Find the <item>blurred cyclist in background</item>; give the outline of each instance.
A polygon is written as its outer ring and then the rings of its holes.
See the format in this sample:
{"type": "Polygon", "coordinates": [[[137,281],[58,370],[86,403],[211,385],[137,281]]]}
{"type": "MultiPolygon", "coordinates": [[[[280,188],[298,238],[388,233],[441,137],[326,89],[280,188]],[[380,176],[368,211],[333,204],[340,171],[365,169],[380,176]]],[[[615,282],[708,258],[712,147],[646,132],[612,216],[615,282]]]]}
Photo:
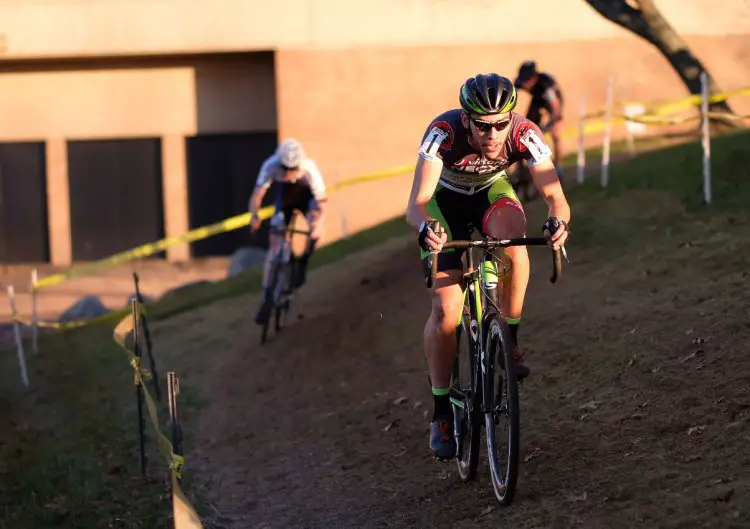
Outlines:
{"type": "MultiPolygon", "coordinates": [[[[289,221],[295,208],[305,215],[310,226],[311,233],[306,253],[300,258],[294,283],[295,288],[301,287],[305,281],[308,261],[316,246],[321,234],[326,198],[326,188],[321,174],[315,162],[307,157],[300,142],[290,138],[279,144],[276,152],[264,161],[259,172],[254,191],[250,197],[248,210],[253,216],[250,222],[251,230],[258,230],[262,221],[257,215],[266,192],[273,182],[279,183],[275,198],[275,213],[270,222],[271,227],[283,229],[289,221]]],[[[281,243],[281,235],[271,233],[269,237],[269,250],[266,255],[263,278],[263,302],[254,320],[261,326],[270,315],[269,273],[272,260],[281,243]]]]}
{"type": "Polygon", "coordinates": [[[520,67],[514,83],[516,88],[528,91],[531,96],[531,101],[527,111],[526,117],[538,126],[543,134],[549,134],[552,141],[553,155],[552,160],[562,181],[562,168],[560,164],[562,159],[561,140],[563,97],[562,90],[556,81],[550,74],[538,71],[535,61],[525,61],[520,67]]]}

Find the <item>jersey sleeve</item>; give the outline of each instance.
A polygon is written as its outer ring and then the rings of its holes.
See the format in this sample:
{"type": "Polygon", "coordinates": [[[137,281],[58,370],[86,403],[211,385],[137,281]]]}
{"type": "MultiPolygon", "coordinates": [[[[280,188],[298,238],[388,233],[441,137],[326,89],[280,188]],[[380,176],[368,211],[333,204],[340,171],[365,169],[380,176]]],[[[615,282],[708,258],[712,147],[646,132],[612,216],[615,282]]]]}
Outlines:
{"type": "Polygon", "coordinates": [[[523,119],[514,132],[514,148],[519,154],[521,159],[526,160],[529,168],[541,162],[551,159],[552,152],[538,126],[528,119],[523,119]]]}
{"type": "Polygon", "coordinates": [[[321,173],[316,163],[312,159],[307,159],[304,163],[306,177],[312,193],[316,200],[320,201],[326,198],[326,187],[321,173]]]}
{"type": "Polygon", "coordinates": [[[444,156],[451,148],[455,134],[453,128],[449,122],[438,117],[431,122],[422,138],[422,142],[419,149],[419,157],[427,161],[441,161],[444,156]]]}
{"type": "Polygon", "coordinates": [[[255,187],[258,188],[267,189],[271,185],[272,181],[271,175],[272,171],[275,161],[273,155],[264,161],[260,168],[258,176],[256,180],[255,187]]]}

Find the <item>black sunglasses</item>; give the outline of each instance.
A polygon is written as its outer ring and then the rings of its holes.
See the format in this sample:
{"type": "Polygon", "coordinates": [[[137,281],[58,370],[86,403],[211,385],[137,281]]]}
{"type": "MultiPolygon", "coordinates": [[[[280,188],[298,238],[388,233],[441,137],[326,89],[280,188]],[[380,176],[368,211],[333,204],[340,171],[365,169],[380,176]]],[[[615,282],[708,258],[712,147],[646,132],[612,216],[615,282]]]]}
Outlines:
{"type": "Polygon", "coordinates": [[[282,164],[280,164],[280,168],[281,167],[283,171],[289,172],[298,169],[298,167],[289,167],[282,164]]]}
{"type": "Polygon", "coordinates": [[[495,130],[500,131],[504,130],[511,122],[511,118],[510,117],[505,120],[494,122],[490,122],[482,120],[478,118],[470,118],[470,120],[476,127],[479,131],[484,132],[488,132],[491,128],[495,128],[495,130]]]}

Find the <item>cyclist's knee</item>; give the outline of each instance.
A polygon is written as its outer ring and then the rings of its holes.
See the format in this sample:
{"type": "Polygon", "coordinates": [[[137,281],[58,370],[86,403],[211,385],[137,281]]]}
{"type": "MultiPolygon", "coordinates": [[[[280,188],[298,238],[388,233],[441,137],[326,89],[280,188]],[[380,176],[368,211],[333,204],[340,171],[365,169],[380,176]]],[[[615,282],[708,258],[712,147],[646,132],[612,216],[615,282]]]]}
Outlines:
{"type": "Polygon", "coordinates": [[[463,308],[463,293],[459,284],[453,284],[452,286],[443,288],[433,296],[431,318],[434,327],[441,333],[451,333],[455,331],[456,323],[459,319],[463,308]]]}
{"type": "Polygon", "coordinates": [[[523,208],[519,202],[511,198],[506,197],[494,202],[490,207],[484,217],[483,228],[484,232],[489,235],[500,239],[525,237],[526,228],[526,218],[523,208]]]}
{"type": "Polygon", "coordinates": [[[275,254],[281,246],[282,239],[279,235],[271,234],[269,237],[269,243],[268,250],[266,253],[266,260],[272,260],[275,254]]]}

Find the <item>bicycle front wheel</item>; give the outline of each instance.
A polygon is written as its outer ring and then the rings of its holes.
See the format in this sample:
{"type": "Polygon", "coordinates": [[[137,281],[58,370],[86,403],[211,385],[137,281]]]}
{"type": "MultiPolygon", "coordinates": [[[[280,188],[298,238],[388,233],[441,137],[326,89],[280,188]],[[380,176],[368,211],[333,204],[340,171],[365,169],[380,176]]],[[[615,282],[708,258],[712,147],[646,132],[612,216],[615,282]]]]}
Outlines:
{"type": "Polygon", "coordinates": [[[280,332],[286,322],[287,315],[290,308],[291,298],[293,290],[293,282],[296,269],[295,263],[291,260],[279,265],[280,270],[278,282],[279,286],[277,294],[275,298],[275,319],[276,331],[280,332]]]}
{"type": "Polygon", "coordinates": [[[483,398],[488,455],[492,484],[496,497],[502,505],[509,505],[512,501],[517,487],[519,461],[520,417],[518,387],[515,371],[512,340],[507,324],[496,311],[492,311],[486,315],[485,332],[485,347],[483,359],[483,398]]]}
{"type": "Polygon", "coordinates": [[[458,350],[454,366],[451,393],[451,401],[454,418],[454,433],[457,443],[457,463],[460,479],[465,482],[471,481],[475,476],[477,470],[480,440],[481,416],[479,409],[481,390],[478,386],[478,368],[475,352],[478,342],[472,337],[471,326],[471,317],[468,309],[465,305],[460,326],[457,329],[458,350]]]}
{"type": "MultiPolygon", "coordinates": [[[[264,301],[271,304],[271,310],[267,310],[267,315],[263,323],[261,333],[261,344],[265,343],[267,339],[269,327],[272,317],[276,312],[277,302],[281,288],[283,288],[283,270],[284,264],[277,256],[272,263],[269,272],[269,281],[268,286],[270,299],[264,301]]],[[[276,325],[278,331],[278,321],[276,325]]]]}

